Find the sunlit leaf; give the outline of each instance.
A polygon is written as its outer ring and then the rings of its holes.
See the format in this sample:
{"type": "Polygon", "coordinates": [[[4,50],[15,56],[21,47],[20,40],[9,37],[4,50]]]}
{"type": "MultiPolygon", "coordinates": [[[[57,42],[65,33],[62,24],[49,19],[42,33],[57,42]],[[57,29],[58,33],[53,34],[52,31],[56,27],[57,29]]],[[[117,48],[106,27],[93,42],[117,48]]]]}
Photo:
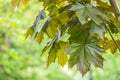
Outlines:
{"type": "Polygon", "coordinates": [[[41,28],[37,31],[39,24],[41,20],[41,19],[45,19],[46,18],[46,14],[44,10],[41,10],[37,16],[35,21],[34,22],[33,26],[31,28],[30,27],[26,33],[26,39],[30,34],[31,36],[35,33],[33,32],[37,32],[35,35],[35,39],[37,36],[37,40],[39,44],[40,43],[42,39],[43,35],[43,32],[42,34],[41,30],[45,31],[46,27],[47,23],[48,24],[46,20],[45,24],[44,22],[41,28]],[[38,34],[38,32],[39,32],[39,33],[38,34]]]}
{"type": "Polygon", "coordinates": [[[113,11],[114,13],[114,9],[110,4],[109,6],[109,2],[105,2],[101,0],[96,0],[96,1],[98,5],[97,6],[102,9],[105,10],[109,11],[113,11]]]}
{"type": "MultiPolygon", "coordinates": [[[[104,44],[104,48],[105,50],[110,49],[110,50],[112,53],[113,55],[117,50],[117,48],[115,42],[112,40],[106,40],[106,42],[104,44]]],[[[119,46],[120,48],[120,40],[116,40],[116,42],[119,46]]]]}
{"type": "Polygon", "coordinates": [[[70,34],[65,33],[62,37],[61,35],[60,41],[62,41],[67,42],[70,36],[70,34]]]}
{"type": "Polygon", "coordinates": [[[66,9],[70,9],[71,5],[67,5],[65,6],[64,6],[59,9],[59,13],[60,13],[66,10],[66,9]]]}
{"type": "Polygon", "coordinates": [[[58,63],[59,64],[63,67],[67,61],[67,56],[68,55],[64,54],[65,47],[69,44],[67,43],[61,42],[60,44],[59,42],[60,48],[57,53],[58,63]]]}
{"type": "Polygon", "coordinates": [[[51,48],[49,52],[49,55],[47,61],[47,68],[53,61],[54,63],[57,56],[57,50],[59,49],[59,45],[54,44],[51,48]]]}
{"type": "Polygon", "coordinates": [[[54,38],[54,37],[58,31],[57,29],[61,26],[60,25],[59,23],[56,19],[56,22],[53,18],[50,22],[50,24],[47,30],[47,33],[49,37],[54,38]]]}
{"type": "Polygon", "coordinates": [[[49,16],[41,26],[39,31],[43,30],[41,31],[46,32],[47,29],[49,25],[49,23],[51,19],[49,16]]]}
{"type": "Polygon", "coordinates": [[[42,31],[38,33],[36,40],[38,43],[42,43],[41,42],[43,38],[43,31],[42,31]]]}
{"type": "Polygon", "coordinates": [[[33,26],[32,26],[35,32],[36,30],[37,29],[39,25],[41,20],[46,18],[46,14],[44,10],[39,11],[39,14],[38,14],[35,21],[34,22],[33,26]]]}
{"type": "Polygon", "coordinates": [[[31,38],[34,32],[33,29],[30,27],[26,32],[25,36],[26,35],[25,39],[26,38],[27,38],[30,34],[31,38]]]}

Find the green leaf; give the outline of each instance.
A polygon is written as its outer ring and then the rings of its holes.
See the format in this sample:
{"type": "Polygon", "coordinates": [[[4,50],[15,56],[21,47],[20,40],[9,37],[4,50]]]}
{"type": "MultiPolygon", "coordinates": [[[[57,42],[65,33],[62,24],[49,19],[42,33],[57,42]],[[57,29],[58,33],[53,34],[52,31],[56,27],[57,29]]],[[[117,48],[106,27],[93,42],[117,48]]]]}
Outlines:
{"type": "Polygon", "coordinates": [[[58,31],[57,28],[61,27],[57,20],[51,19],[49,26],[47,29],[46,33],[47,33],[50,38],[54,38],[56,35],[58,31]]]}
{"type": "Polygon", "coordinates": [[[43,53],[51,46],[52,46],[59,43],[60,41],[61,31],[59,31],[54,38],[47,43],[47,44],[44,48],[42,52],[43,53]]]}
{"type": "Polygon", "coordinates": [[[78,18],[82,25],[83,24],[84,24],[88,22],[88,17],[89,19],[88,12],[84,9],[80,9],[80,10],[76,12],[76,14],[78,18]]]}
{"type": "MultiPolygon", "coordinates": [[[[84,31],[82,29],[83,25],[82,27],[80,24],[75,25],[77,26],[71,27],[69,28],[69,32],[68,33],[70,34],[69,41],[72,42],[78,42],[82,40],[83,40],[84,36],[84,32],[83,34],[84,31]]],[[[86,33],[87,35],[87,32],[86,33]]]]}
{"type": "Polygon", "coordinates": [[[97,0],[96,1],[98,5],[97,4],[98,8],[99,8],[103,10],[114,12],[114,8],[110,5],[109,6],[109,1],[105,2],[107,1],[97,0]]]}
{"type": "Polygon", "coordinates": [[[59,64],[63,67],[67,61],[67,55],[62,52],[64,52],[64,48],[63,48],[59,50],[58,51],[57,55],[58,59],[58,64],[59,64]]]}
{"type": "Polygon", "coordinates": [[[67,42],[70,36],[70,34],[66,33],[62,36],[61,35],[60,41],[62,41],[67,42]]]}
{"type": "Polygon", "coordinates": [[[95,7],[91,6],[93,5],[88,5],[86,6],[82,4],[78,3],[76,5],[72,5],[71,9],[69,10],[76,11],[76,15],[81,23],[83,24],[87,23],[91,18],[96,24],[100,25],[103,21],[104,20],[108,21],[108,18],[100,11],[95,7]]]}
{"type": "Polygon", "coordinates": [[[99,25],[104,21],[109,21],[108,17],[104,14],[103,13],[102,11],[101,11],[97,8],[93,6],[89,5],[88,7],[87,5],[88,9],[87,7],[88,11],[89,14],[88,14],[91,19],[97,24],[99,25]]]}
{"type": "MultiPolygon", "coordinates": [[[[116,54],[114,53],[118,50],[117,49],[116,45],[113,40],[109,40],[107,39],[104,44],[103,47],[105,50],[110,49],[111,53],[114,54],[116,54]]],[[[115,40],[116,42],[119,46],[120,48],[120,40],[115,40]]]]}
{"type": "Polygon", "coordinates": [[[101,56],[104,51],[102,48],[98,47],[96,41],[94,41],[88,38],[89,39],[85,41],[87,42],[81,42],[81,41],[78,43],[73,43],[69,46],[68,47],[67,49],[66,47],[65,53],[69,54],[70,56],[68,63],[69,61],[69,67],[72,68],[76,63],[77,68],[81,73],[83,76],[84,76],[89,69],[91,64],[92,64],[96,67],[98,67],[102,68],[103,64],[103,60],[102,56],[101,56]]]}
{"type": "Polygon", "coordinates": [[[37,33],[36,31],[35,38],[38,43],[40,43],[42,41],[43,37],[43,32],[47,32],[46,31],[49,25],[49,22],[51,19],[49,16],[40,27],[38,31],[37,33]]]}
{"type": "Polygon", "coordinates": [[[47,61],[47,68],[53,61],[54,63],[57,56],[57,52],[59,48],[59,45],[55,44],[53,44],[49,52],[48,58],[47,61]]]}
{"type": "MultiPolygon", "coordinates": [[[[110,41],[105,42],[108,44],[104,44],[105,40],[105,35],[106,31],[105,26],[106,28],[107,26],[111,33],[115,33],[115,34],[119,32],[120,21],[119,20],[115,18],[114,14],[115,12],[111,5],[100,0],[74,0],[38,0],[42,2],[43,2],[44,10],[40,11],[33,25],[26,33],[26,37],[31,36],[35,33],[36,33],[35,38],[39,44],[41,42],[43,37],[43,33],[46,33],[51,40],[50,40],[44,48],[43,51],[49,50],[48,54],[47,67],[57,59],[58,59],[58,63],[62,66],[64,66],[67,61],[67,55],[65,54],[69,54],[69,61],[68,59],[69,68],[71,68],[75,65],[76,65],[78,70],[82,73],[82,75],[86,74],[89,69],[90,65],[92,64],[97,67],[101,67],[102,69],[104,59],[102,57],[102,53],[104,53],[104,50],[110,49],[111,52],[114,53],[117,51],[117,47],[115,46],[114,42],[110,41]],[[42,18],[44,22],[42,22],[39,28],[38,26],[40,22],[42,18]],[[45,11],[49,12],[48,13],[48,17],[46,19],[46,15],[45,11]],[[96,2],[95,4],[91,2],[96,2]],[[66,43],[70,42],[69,43],[69,44],[66,43]],[[100,42],[101,39],[101,44],[100,42]]],[[[17,1],[16,5],[20,4],[17,1]]],[[[117,41],[118,44],[120,44],[120,41],[117,41]]]]}
{"type": "Polygon", "coordinates": [[[42,31],[40,32],[39,32],[37,36],[36,41],[40,44],[43,38],[43,31],[42,31]]]}
{"type": "Polygon", "coordinates": [[[87,22],[88,14],[86,10],[84,5],[82,4],[77,3],[77,4],[72,6],[70,10],[75,11],[76,11],[76,15],[81,23],[84,24],[87,22]]]}
{"type": "Polygon", "coordinates": [[[46,28],[47,23],[44,23],[44,25],[42,26],[42,28],[40,28],[40,30],[37,31],[38,26],[41,20],[41,19],[45,19],[46,18],[46,14],[44,10],[41,10],[37,16],[36,19],[34,22],[33,26],[29,28],[26,33],[26,39],[29,35],[32,36],[34,34],[34,32],[36,32],[35,37],[36,38],[37,36],[39,36],[39,41],[37,37],[37,41],[41,42],[41,40],[40,40],[40,34],[42,33],[40,31],[41,31],[41,29],[44,31],[46,28]],[[43,28],[43,29],[42,29],[43,28]],[[38,35],[39,34],[39,35],[38,35]]]}
{"type": "Polygon", "coordinates": [[[115,23],[111,22],[109,22],[109,26],[112,33],[119,33],[120,29],[119,30],[119,25],[116,24],[115,26],[115,23]]]}
{"type": "Polygon", "coordinates": [[[76,26],[79,22],[78,18],[76,17],[75,17],[70,21],[68,22],[68,26],[71,27],[76,26]]]}
{"type": "Polygon", "coordinates": [[[64,6],[59,9],[59,13],[61,13],[66,10],[70,8],[71,6],[71,4],[64,6]]]}
{"type": "Polygon", "coordinates": [[[95,23],[99,25],[100,24],[102,23],[102,18],[101,20],[100,16],[97,16],[100,14],[96,14],[100,12],[99,11],[95,9],[91,6],[89,6],[91,5],[87,6],[87,11],[88,15],[95,23]]]}
{"type": "Polygon", "coordinates": [[[71,9],[69,9],[75,11],[80,9],[84,9],[85,7],[83,4],[77,3],[73,5],[72,5],[71,9]]]}
{"type": "Polygon", "coordinates": [[[26,34],[25,38],[27,38],[30,34],[31,38],[34,32],[31,26],[26,32],[25,36],[26,34]]]}
{"type": "Polygon", "coordinates": [[[46,14],[44,10],[39,11],[39,14],[38,14],[34,23],[32,27],[35,32],[36,30],[37,29],[39,24],[41,20],[41,19],[45,19],[46,18],[46,14]]]}
{"type": "Polygon", "coordinates": [[[47,32],[46,31],[49,25],[49,23],[51,19],[49,16],[46,21],[45,19],[45,21],[41,26],[39,30],[40,32],[42,29],[43,32],[47,32]]]}
{"type": "Polygon", "coordinates": [[[60,48],[57,52],[58,64],[59,64],[63,67],[66,63],[68,59],[66,54],[64,54],[65,47],[69,44],[64,42],[59,42],[60,48]]]}
{"type": "Polygon", "coordinates": [[[91,22],[89,23],[90,27],[90,36],[93,36],[97,34],[98,35],[100,39],[104,39],[104,34],[106,31],[105,27],[102,25],[98,25],[93,22],[91,22]]]}

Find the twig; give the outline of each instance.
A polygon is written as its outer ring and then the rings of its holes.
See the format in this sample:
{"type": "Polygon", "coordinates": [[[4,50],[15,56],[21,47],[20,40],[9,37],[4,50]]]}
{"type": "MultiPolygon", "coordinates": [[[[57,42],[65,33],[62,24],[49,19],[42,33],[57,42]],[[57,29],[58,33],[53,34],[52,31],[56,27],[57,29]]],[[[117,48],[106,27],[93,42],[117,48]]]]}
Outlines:
{"type": "Polygon", "coordinates": [[[106,25],[105,27],[112,39],[119,51],[120,51],[120,47],[114,38],[112,34],[108,28],[107,27],[106,25]]]}
{"type": "Polygon", "coordinates": [[[116,3],[115,0],[109,0],[111,5],[112,5],[115,11],[115,15],[117,19],[120,15],[120,12],[116,3]]]}

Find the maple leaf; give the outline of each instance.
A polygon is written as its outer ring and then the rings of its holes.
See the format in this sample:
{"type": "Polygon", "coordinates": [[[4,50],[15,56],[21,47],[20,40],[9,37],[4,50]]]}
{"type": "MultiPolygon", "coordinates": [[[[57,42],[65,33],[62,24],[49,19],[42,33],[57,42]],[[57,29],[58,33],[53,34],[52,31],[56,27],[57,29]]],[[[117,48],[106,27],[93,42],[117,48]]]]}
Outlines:
{"type": "MultiPolygon", "coordinates": [[[[117,50],[117,49],[116,45],[113,40],[109,40],[107,39],[104,44],[103,47],[105,50],[110,49],[110,50],[112,53],[113,55],[117,50]]],[[[120,40],[115,40],[116,42],[119,46],[120,48],[120,40]]]]}
{"type": "Polygon", "coordinates": [[[65,47],[69,44],[68,43],[60,41],[59,43],[55,43],[51,46],[48,57],[47,62],[47,68],[51,63],[55,62],[55,61],[58,57],[58,63],[63,67],[67,61],[67,56],[68,55],[64,54],[65,47]]]}
{"type": "Polygon", "coordinates": [[[55,45],[52,45],[51,49],[50,49],[47,61],[47,67],[53,62],[55,62],[57,55],[57,50],[59,49],[59,45],[53,44],[55,45]]]}
{"type": "MultiPolygon", "coordinates": [[[[38,43],[42,42],[43,35],[45,32],[50,39],[51,39],[47,44],[43,50],[43,53],[49,48],[47,63],[47,67],[52,63],[58,60],[58,63],[63,67],[67,61],[68,59],[69,66],[71,69],[75,64],[80,72],[84,76],[89,69],[91,64],[92,64],[97,67],[101,67],[102,69],[104,59],[102,57],[102,53],[104,53],[104,50],[110,49],[111,52],[114,53],[117,51],[117,48],[113,41],[109,40],[104,45],[99,43],[101,39],[103,44],[106,39],[105,40],[105,35],[107,31],[111,33],[115,33],[115,34],[119,32],[120,21],[115,18],[114,14],[116,15],[110,5],[101,1],[102,0],[96,0],[96,4],[95,5],[91,3],[91,0],[40,0],[38,1],[43,2],[44,9],[43,10],[39,12],[33,25],[26,33],[26,37],[31,36],[35,33],[35,38],[38,43]],[[42,22],[39,28],[38,25],[39,25],[41,20],[43,20],[43,24],[42,22]],[[69,60],[67,57],[66,53],[70,55],[69,60]],[[46,17],[46,10],[49,13],[46,17]],[[69,43],[69,44],[66,43],[70,42],[69,43]],[[64,54],[65,51],[66,54],[64,54]]],[[[17,6],[21,2],[25,4],[26,4],[28,0],[16,0],[15,4],[15,0],[12,0],[14,5],[17,6]]],[[[116,40],[117,43],[120,44],[120,40],[116,40]]]]}
{"type": "Polygon", "coordinates": [[[40,44],[43,38],[43,31],[42,31],[40,32],[39,32],[37,36],[36,41],[40,44]]]}
{"type": "Polygon", "coordinates": [[[73,43],[66,48],[65,53],[69,54],[70,56],[68,63],[69,61],[69,68],[71,68],[75,65],[76,65],[78,70],[80,71],[83,76],[87,73],[85,72],[88,72],[91,64],[92,64],[96,67],[98,67],[102,68],[103,64],[103,60],[104,60],[102,57],[102,53],[104,53],[104,50],[102,48],[98,47],[97,42],[90,39],[88,41],[90,42],[81,42],[81,41],[78,43],[73,43]]]}
{"type": "Polygon", "coordinates": [[[106,31],[105,27],[103,26],[105,25],[98,25],[93,22],[91,22],[89,23],[90,27],[90,36],[94,36],[96,33],[98,35],[100,39],[104,39],[104,35],[106,31]]]}
{"type": "Polygon", "coordinates": [[[64,51],[66,47],[68,44],[67,42],[61,42],[59,43],[60,47],[60,48],[57,52],[58,64],[59,64],[63,67],[66,63],[68,59],[66,54],[64,54],[64,51]]]}
{"type": "Polygon", "coordinates": [[[46,30],[48,28],[48,24],[50,20],[50,17],[47,18],[46,20],[44,20],[46,18],[46,14],[44,10],[39,11],[39,14],[37,15],[36,20],[34,21],[34,23],[31,28],[31,27],[27,30],[27,32],[26,32],[26,39],[30,35],[30,36],[33,36],[34,33],[35,33],[35,36],[34,37],[38,43],[41,43],[42,40],[43,39],[43,33],[46,32],[46,30]],[[41,20],[44,20],[44,23],[40,26],[40,28],[38,27],[39,26],[41,20]],[[38,28],[39,28],[39,29],[38,28]]]}
{"type": "Polygon", "coordinates": [[[31,38],[34,33],[33,29],[32,28],[31,26],[26,32],[25,36],[26,34],[25,38],[27,38],[30,34],[31,38]]]}
{"type": "Polygon", "coordinates": [[[75,11],[76,11],[76,15],[81,23],[84,24],[88,22],[90,20],[87,18],[91,18],[96,24],[100,25],[103,21],[104,20],[108,21],[110,19],[106,18],[108,17],[106,16],[95,7],[91,5],[88,5],[86,6],[82,4],[78,3],[74,5],[73,4],[70,10],[75,11]]]}

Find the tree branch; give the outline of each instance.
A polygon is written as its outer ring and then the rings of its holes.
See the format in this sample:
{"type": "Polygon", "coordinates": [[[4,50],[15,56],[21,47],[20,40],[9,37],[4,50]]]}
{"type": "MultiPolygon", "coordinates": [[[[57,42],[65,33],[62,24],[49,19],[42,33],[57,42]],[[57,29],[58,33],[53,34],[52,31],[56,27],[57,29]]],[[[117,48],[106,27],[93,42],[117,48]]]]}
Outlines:
{"type": "Polygon", "coordinates": [[[116,19],[117,18],[120,16],[120,12],[116,3],[115,0],[109,0],[111,5],[114,7],[116,19]]]}
{"type": "Polygon", "coordinates": [[[105,27],[112,39],[115,44],[116,48],[118,48],[119,52],[120,51],[120,47],[116,40],[114,38],[112,34],[108,28],[107,27],[106,25],[105,27]]]}

